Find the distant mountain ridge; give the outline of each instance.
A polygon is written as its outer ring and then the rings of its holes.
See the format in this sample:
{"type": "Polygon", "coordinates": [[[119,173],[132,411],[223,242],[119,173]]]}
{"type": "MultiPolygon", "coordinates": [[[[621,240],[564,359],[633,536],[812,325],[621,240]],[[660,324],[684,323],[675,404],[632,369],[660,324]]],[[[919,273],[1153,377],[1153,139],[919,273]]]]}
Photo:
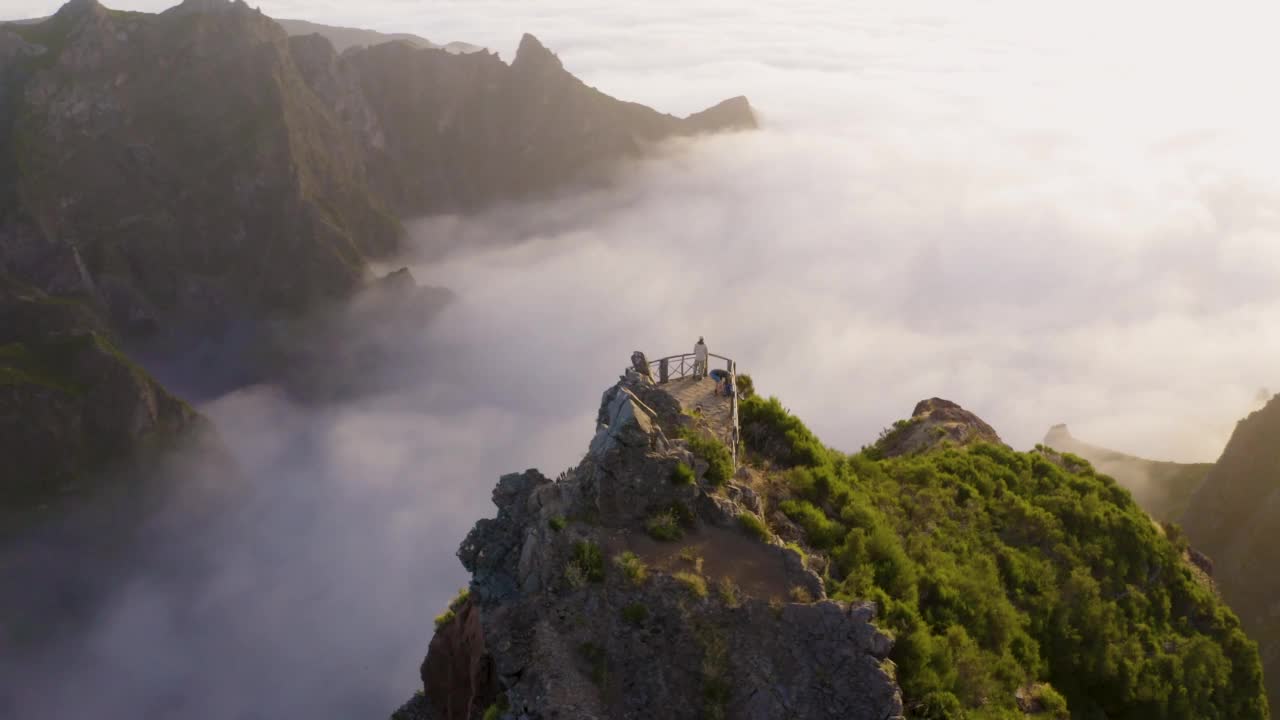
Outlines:
{"type": "Polygon", "coordinates": [[[756,125],[748,103],[740,99],[683,120],[613,98],[579,82],[533,36],[526,36],[510,66],[488,52],[457,54],[398,41],[337,52],[331,40],[312,34],[291,37],[274,21],[239,0],[189,0],[158,15],[108,10],[92,0],[73,0],[44,22],[0,28],[0,48],[11,71],[4,83],[9,130],[0,136],[0,187],[12,189],[0,197],[0,251],[15,276],[31,275],[14,260],[49,245],[70,244],[107,307],[113,324],[128,333],[160,329],[177,319],[224,320],[259,309],[297,308],[348,294],[364,282],[369,260],[393,254],[403,231],[399,218],[418,214],[475,210],[491,203],[542,194],[609,173],[619,162],[668,137],[756,125]]]}
{"type": "Polygon", "coordinates": [[[352,47],[366,47],[388,42],[401,41],[422,48],[442,49],[452,53],[460,54],[483,51],[482,47],[464,42],[456,41],[439,44],[417,35],[408,33],[385,33],[374,30],[327,25],[303,20],[278,18],[274,20],[283,27],[290,36],[317,34],[323,36],[332,43],[336,52],[341,53],[352,47]]]}
{"type": "Polygon", "coordinates": [[[1199,488],[1213,467],[1213,463],[1179,463],[1150,460],[1089,444],[1075,438],[1066,425],[1056,425],[1049,430],[1043,444],[1060,451],[1075,454],[1090,462],[1098,471],[1111,476],[1132,493],[1140,506],[1159,521],[1178,522],[1184,514],[1193,495],[1199,488]]]}
{"type": "MultiPolygon", "coordinates": [[[[512,64],[484,51],[462,53],[420,45],[416,36],[369,46],[350,44],[339,54],[332,39],[313,33],[290,36],[283,26],[240,0],[189,0],[158,14],[111,10],[92,0],[74,0],[39,22],[0,24],[0,278],[24,291],[0,296],[0,315],[37,305],[75,302],[95,329],[76,328],[77,336],[101,339],[105,357],[123,359],[116,341],[156,340],[157,353],[177,358],[274,317],[297,317],[347,300],[373,282],[372,263],[395,255],[405,232],[401,219],[430,213],[475,211],[492,204],[542,196],[598,181],[667,138],[756,126],[750,105],[740,97],[684,119],[612,98],[574,78],[538,40],[526,35],[512,64]]],[[[449,294],[398,289],[379,302],[408,305],[407,314],[426,318],[449,294]]],[[[75,437],[74,417],[108,412],[105,396],[92,394],[50,427],[54,436],[75,437]]],[[[9,408],[15,418],[36,417],[48,403],[45,390],[14,394],[9,408]]],[[[148,377],[127,400],[168,408],[170,395],[148,377]]],[[[339,43],[381,39],[379,33],[292,23],[293,28],[340,34],[339,43]]],[[[23,368],[0,353],[0,373],[23,378],[23,368]]],[[[47,450],[30,467],[57,461],[57,443],[36,443],[47,450]]],[[[243,353],[259,363],[264,348],[250,345],[243,353]]],[[[23,469],[14,484],[31,483],[33,470],[23,469]]],[[[163,428],[185,426],[160,414],[163,428]]]]}

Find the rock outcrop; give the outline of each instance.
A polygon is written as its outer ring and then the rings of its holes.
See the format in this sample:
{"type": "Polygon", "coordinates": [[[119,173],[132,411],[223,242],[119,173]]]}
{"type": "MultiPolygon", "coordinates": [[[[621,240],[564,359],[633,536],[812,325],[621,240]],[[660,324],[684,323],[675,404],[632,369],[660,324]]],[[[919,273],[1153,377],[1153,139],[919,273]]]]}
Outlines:
{"type": "Polygon", "coordinates": [[[486,666],[473,660],[479,641],[461,641],[476,616],[497,683],[496,713],[505,718],[846,718],[875,720],[902,717],[901,696],[885,661],[893,642],[874,627],[875,606],[826,600],[821,582],[793,550],[770,538],[748,537],[739,527],[754,495],[745,472],[720,488],[706,481],[704,464],[679,436],[689,420],[666,392],[632,370],[602,397],[597,430],[584,460],[554,481],[535,470],[504,476],[492,493],[498,516],[478,521],[457,554],[472,575],[469,598],[451,621],[440,628],[424,665],[425,697],[417,697],[396,713],[396,718],[476,718],[487,709],[469,701],[470,714],[458,714],[463,699],[483,697],[486,666]],[[650,538],[655,522],[663,525],[667,543],[650,538]],[[677,466],[694,469],[692,482],[681,481],[677,466]],[[450,674],[436,668],[477,668],[450,674]],[[458,679],[441,689],[441,676],[458,679]]]}
{"type": "Polygon", "coordinates": [[[995,430],[978,416],[951,401],[933,397],[917,404],[910,419],[898,423],[880,438],[878,447],[885,458],[920,453],[948,443],[959,446],[982,442],[1004,445],[995,430]]]}

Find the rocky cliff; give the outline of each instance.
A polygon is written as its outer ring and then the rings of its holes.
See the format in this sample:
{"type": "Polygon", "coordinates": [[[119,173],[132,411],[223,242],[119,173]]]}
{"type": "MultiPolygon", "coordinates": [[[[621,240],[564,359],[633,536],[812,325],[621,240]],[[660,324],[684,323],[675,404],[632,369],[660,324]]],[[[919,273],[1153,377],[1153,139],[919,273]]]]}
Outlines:
{"type": "Polygon", "coordinates": [[[123,356],[90,305],[82,301],[52,297],[0,273],[0,453],[6,465],[0,483],[0,536],[39,508],[98,491],[95,481],[112,472],[134,475],[173,448],[198,446],[215,457],[220,451],[211,425],[185,403],[165,391],[146,372],[123,356]]]}
{"type": "Polygon", "coordinates": [[[711,469],[728,453],[678,398],[701,396],[674,383],[660,385],[630,372],[603,396],[595,435],[583,462],[553,480],[534,470],[502,477],[493,494],[498,516],[478,521],[457,553],[473,580],[442,616],[422,667],[423,690],[392,716],[398,720],[453,718],[941,718],[1073,717],[1268,718],[1257,651],[1176,539],[1167,538],[1116,484],[1078,459],[1044,450],[1020,454],[1002,445],[991,426],[954,403],[934,398],[857,455],[845,455],[826,447],[775,399],[742,398],[742,466],[725,479],[711,469]]]}
{"type": "Polygon", "coordinates": [[[488,52],[461,54],[396,41],[337,53],[329,39],[317,34],[290,37],[279,24],[238,0],[189,0],[158,15],[107,10],[94,0],[74,0],[42,22],[0,25],[0,203],[0,251],[10,272],[45,291],[29,258],[54,245],[74,248],[118,331],[137,334],[180,325],[210,334],[265,310],[304,308],[326,298],[344,297],[365,281],[368,261],[394,252],[403,232],[399,218],[415,213],[466,211],[598,177],[657,141],[674,135],[755,126],[750,107],[741,99],[684,120],[614,99],[578,82],[537,40],[527,36],[510,65],[488,52]]]}
{"type": "Polygon", "coordinates": [[[1163,522],[1179,522],[1195,494],[1214,465],[1207,463],[1178,463],[1151,460],[1118,452],[1083,442],[1073,436],[1066,425],[1057,425],[1048,430],[1043,444],[1056,450],[1076,455],[1090,462],[1097,470],[1110,476],[1132,493],[1137,503],[1154,518],[1163,522]]]}
{"type": "Polygon", "coordinates": [[[1280,702],[1280,581],[1274,569],[1280,566],[1280,397],[1274,398],[1263,408],[1240,422],[1223,453],[1192,498],[1181,521],[1188,538],[1214,560],[1215,576],[1224,598],[1239,615],[1246,630],[1259,642],[1268,679],[1268,689],[1274,702],[1280,702]]]}
{"type": "Polygon", "coordinates": [[[459,557],[474,577],[469,590],[441,620],[422,670],[425,693],[397,712],[395,718],[474,718],[491,708],[504,717],[561,718],[895,718],[903,708],[887,657],[893,641],[874,627],[875,606],[826,599],[821,579],[807,568],[798,549],[785,547],[762,527],[760,501],[746,472],[717,487],[707,477],[708,464],[693,452],[687,437],[695,423],[669,394],[631,372],[602,399],[599,425],[585,460],[553,481],[534,470],[502,477],[493,494],[498,517],[479,521],[460,547],[459,557]]]}

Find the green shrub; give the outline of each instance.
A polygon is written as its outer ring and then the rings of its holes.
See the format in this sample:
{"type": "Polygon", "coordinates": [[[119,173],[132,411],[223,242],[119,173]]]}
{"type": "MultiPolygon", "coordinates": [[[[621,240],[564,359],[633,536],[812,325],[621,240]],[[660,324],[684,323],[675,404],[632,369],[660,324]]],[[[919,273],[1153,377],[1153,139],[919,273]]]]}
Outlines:
{"type": "Polygon", "coordinates": [[[841,542],[845,534],[845,528],[838,521],[832,520],[821,510],[806,500],[786,500],[778,507],[789,518],[798,524],[805,530],[806,538],[811,546],[818,549],[830,548],[841,542]]]}
{"type": "Polygon", "coordinates": [[[467,600],[469,597],[469,588],[462,588],[450,602],[445,612],[439,615],[434,618],[434,625],[437,630],[453,621],[457,612],[467,600]]]}
{"type": "Polygon", "coordinates": [[[659,541],[676,541],[683,537],[683,530],[673,511],[667,510],[656,514],[648,519],[645,524],[646,530],[650,536],[659,541]]]}
{"type": "Polygon", "coordinates": [[[762,542],[767,542],[771,541],[773,536],[763,519],[754,513],[744,512],[738,516],[739,524],[748,535],[762,542]]]}
{"type": "Polygon", "coordinates": [[[722,577],[717,587],[722,602],[729,608],[738,608],[741,604],[741,591],[738,585],[729,577],[722,577]]]}
{"type": "Polygon", "coordinates": [[[630,582],[636,585],[643,584],[647,578],[648,569],[646,564],[633,552],[627,551],[614,556],[613,563],[624,575],[630,582]]]}
{"type": "Polygon", "coordinates": [[[676,464],[672,471],[671,480],[673,484],[694,484],[696,480],[695,471],[686,464],[682,462],[676,464]]]}
{"type": "Polygon", "coordinates": [[[579,541],[574,546],[574,551],[571,565],[577,566],[585,579],[591,582],[602,582],[605,576],[604,571],[604,561],[602,553],[598,545],[589,541],[579,541]]]}
{"type": "Polygon", "coordinates": [[[1051,686],[1045,684],[1037,687],[1032,696],[1034,700],[1039,706],[1042,714],[1046,715],[1048,720],[1070,720],[1071,716],[1066,699],[1051,686]]]}
{"type": "Polygon", "coordinates": [[[548,522],[550,529],[557,532],[563,530],[566,525],[566,519],[561,516],[553,516],[548,522]]]}
{"type": "Polygon", "coordinates": [[[706,582],[704,578],[696,573],[685,571],[674,573],[673,577],[687,590],[692,594],[699,598],[706,598],[708,594],[708,590],[706,582]]]}
{"type": "Polygon", "coordinates": [[[482,720],[498,720],[509,708],[509,703],[504,692],[498,696],[497,700],[486,709],[482,720]]]}
{"type": "Polygon", "coordinates": [[[993,445],[935,448],[912,457],[881,458],[874,448],[849,456],[827,449],[776,401],[753,397],[739,404],[747,450],[794,470],[785,475],[793,496],[778,507],[804,530],[807,545],[828,555],[827,592],[839,601],[871,600],[881,608],[876,623],[896,637],[891,655],[910,718],[981,720],[1020,717],[1014,694],[1029,682],[1045,684],[1041,704],[1054,717],[1192,720],[1200,718],[1264,719],[1268,713],[1257,648],[1244,634],[1234,613],[1185,567],[1179,532],[1160,532],[1126,492],[1085,464],[1061,467],[1042,455],[993,445]]]}
{"type": "Polygon", "coordinates": [[[813,603],[813,598],[812,593],[805,587],[797,585],[792,587],[790,591],[790,596],[792,601],[798,603],[813,603]]]}
{"type": "Polygon", "coordinates": [[[730,449],[720,440],[706,436],[690,428],[683,428],[681,435],[689,445],[690,451],[709,464],[706,474],[707,480],[716,486],[724,485],[733,475],[733,458],[730,449]]]}
{"type": "Polygon", "coordinates": [[[764,399],[753,395],[739,403],[739,419],[744,443],[748,449],[765,456],[782,466],[817,465],[825,461],[830,453],[804,424],[785,409],[777,398],[764,399]]]}
{"type": "Polygon", "coordinates": [[[628,623],[634,625],[641,625],[648,618],[648,607],[641,603],[637,602],[625,606],[622,610],[622,618],[628,623]]]}

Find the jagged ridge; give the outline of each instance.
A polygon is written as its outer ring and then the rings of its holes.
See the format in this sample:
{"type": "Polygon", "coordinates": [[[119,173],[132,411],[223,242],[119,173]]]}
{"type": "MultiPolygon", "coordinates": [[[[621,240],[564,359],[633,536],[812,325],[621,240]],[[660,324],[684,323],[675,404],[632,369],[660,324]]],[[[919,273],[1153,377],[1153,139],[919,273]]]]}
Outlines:
{"type": "MultiPolygon", "coordinates": [[[[850,457],[827,448],[774,398],[746,397],[740,406],[746,464],[724,488],[706,482],[705,467],[691,452],[684,416],[666,393],[631,373],[603,398],[599,428],[586,461],[553,482],[535,471],[504,477],[494,494],[498,518],[479,521],[458,554],[473,576],[469,595],[441,626],[424,667],[424,692],[399,711],[397,718],[477,717],[487,708],[500,717],[842,717],[999,718],[1022,715],[1129,718],[1268,718],[1257,650],[1191,563],[1180,540],[1166,537],[1120,488],[1079,459],[1050,452],[1017,453],[1001,444],[989,425],[954,403],[934,398],[868,448],[850,457]],[[756,599],[698,598],[696,579],[674,575],[679,571],[716,577],[709,554],[691,567],[663,564],[665,555],[637,555],[650,566],[647,578],[636,583],[631,561],[605,562],[613,553],[643,547],[613,540],[637,537],[668,504],[687,520],[683,538],[732,529],[768,556],[782,550],[781,585],[801,588],[769,609],[770,585],[755,585],[756,599]],[[580,542],[601,547],[600,584],[591,583],[593,566],[580,542]],[[694,467],[694,484],[679,483],[681,462],[694,467]],[[886,656],[895,663],[900,692],[884,673],[886,656]],[[657,642],[677,628],[685,642],[657,642]],[[465,692],[444,679],[469,677],[465,692]],[[871,622],[892,631],[892,644],[871,622]]],[[[752,564],[751,553],[734,552],[739,567],[752,564]]]]}

